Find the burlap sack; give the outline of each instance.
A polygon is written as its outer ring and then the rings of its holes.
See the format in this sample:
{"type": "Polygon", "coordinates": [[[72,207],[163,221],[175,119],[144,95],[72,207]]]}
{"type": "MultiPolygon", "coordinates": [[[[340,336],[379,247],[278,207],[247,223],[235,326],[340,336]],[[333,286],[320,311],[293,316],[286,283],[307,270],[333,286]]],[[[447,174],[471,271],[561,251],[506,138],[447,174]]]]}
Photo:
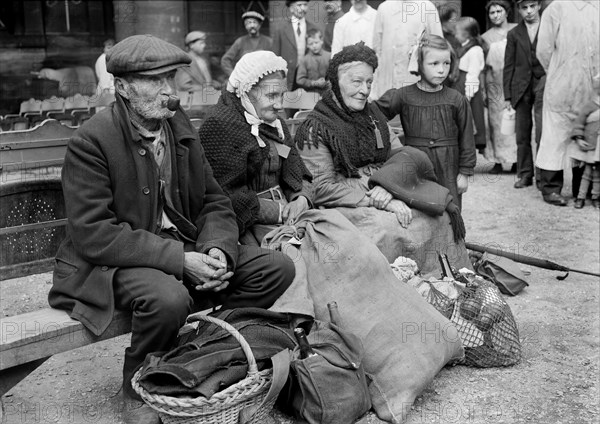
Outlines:
{"type": "MultiPolygon", "coordinates": [[[[369,386],[374,409],[380,419],[393,423],[401,423],[415,399],[432,380],[444,365],[463,356],[461,341],[453,324],[430,305],[411,287],[398,281],[392,271],[386,258],[372,242],[336,210],[312,210],[303,214],[296,226],[305,228],[305,235],[296,260],[302,260],[306,267],[308,287],[315,306],[315,317],[326,322],[329,318],[327,303],[333,301],[337,302],[342,320],[342,326],[359,337],[365,348],[364,367],[371,381],[369,386]]],[[[286,292],[278,304],[284,307],[290,294],[286,292]]]]}

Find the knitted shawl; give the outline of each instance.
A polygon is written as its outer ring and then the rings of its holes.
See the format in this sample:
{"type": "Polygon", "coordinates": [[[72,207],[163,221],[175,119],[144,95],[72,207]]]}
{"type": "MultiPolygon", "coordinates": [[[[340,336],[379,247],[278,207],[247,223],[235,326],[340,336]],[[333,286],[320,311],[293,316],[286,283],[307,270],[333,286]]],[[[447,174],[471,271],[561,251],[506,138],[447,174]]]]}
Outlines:
{"type": "Polygon", "coordinates": [[[381,164],[387,160],[390,150],[390,136],[386,118],[376,105],[369,102],[362,111],[354,112],[339,106],[334,97],[334,92],[330,89],[325,92],[322,98],[300,126],[295,136],[298,147],[302,150],[307,143],[309,148],[311,143],[318,147],[318,143],[322,142],[331,152],[335,170],[348,178],[360,178],[359,168],[371,164],[381,164]],[[380,132],[384,148],[377,148],[376,129],[380,132]]]}
{"type": "MultiPolygon", "coordinates": [[[[263,164],[269,155],[269,147],[261,148],[250,131],[251,127],[246,121],[240,98],[224,89],[218,102],[210,112],[199,130],[199,137],[216,179],[230,199],[237,218],[240,234],[244,234],[257,220],[260,208],[257,193],[248,188],[251,181],[261,172],[263,164]]],[[[281,163],[280,187],[284,190],[301,191],[303,180],[312,181],[312,176],[306,167],[294,145],[293,140],[286,125],[282,122],[285,137],[281,141],[275,128],[261,123],[258,134],[265,141],[272,140],[290,147],[291,149],[286,159],[280,157],[281,163]]]]}

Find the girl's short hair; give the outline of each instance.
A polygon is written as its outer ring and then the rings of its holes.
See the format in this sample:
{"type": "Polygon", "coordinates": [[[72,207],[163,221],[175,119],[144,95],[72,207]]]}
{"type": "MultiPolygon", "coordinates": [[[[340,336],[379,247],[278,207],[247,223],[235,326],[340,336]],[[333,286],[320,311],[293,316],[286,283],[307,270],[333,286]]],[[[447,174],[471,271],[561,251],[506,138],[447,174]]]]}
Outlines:
{"type": "Polygon", "coordinates": [[[416,71],[412,70],[412,74],[420,76],[424,57],[424,51],[428,48],[432,49],[445,50],[450,52],[451,62],[449,74],[450,77],[456,73],[458,66],[458,61],[456,53],[449,42],[444,38],[440,36],[432,34],[423,34],[419,42],[418,47],[416,52],[417,56],[417,67],[416,71]]]}
{"type": "Polygon", "coordinates": [[[472,17],[466,16],[460,18],[457,22],[456,26],[457,30],[461,28],[465,30],[469,36],[469,38],[475,42],[479,46],[484,50],[484,54],[488,55],[487,54],[489,47],[481,36],[480,31],[480,27],[478,21],[472,17]]]}
{"type": "Polygon", "coordinates": [[[480,35],[480,28],[479,24],[476,19],[468,16],[464,16],[459,18],[457,22],[457,28],[461,27],[468,33],[471,39],[477,39],[480,35]]]}

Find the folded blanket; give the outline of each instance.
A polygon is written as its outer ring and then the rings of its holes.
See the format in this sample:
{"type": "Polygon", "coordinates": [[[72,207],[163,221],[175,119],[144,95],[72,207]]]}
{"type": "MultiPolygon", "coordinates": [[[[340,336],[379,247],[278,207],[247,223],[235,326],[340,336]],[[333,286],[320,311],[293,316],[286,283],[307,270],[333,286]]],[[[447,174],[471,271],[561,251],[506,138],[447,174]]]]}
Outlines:
{"type": "Polygon", "coordinates": [[[403,146],[400,150],[385,162],[369,179],[369,188],[379,185],[384,188],[393,195],[395,199],[401,200],[411,207],[433,216],[441,215],[447,210],[451,220],[455,241],[464,240],[466,232],[463,220],[458,206],[454,201],[448,189],[437,183],[433,166],[426,153],[409,146],[403,146]]]}
{"type": "MultiPolygon", "coordinates": [[[[201,321],[195,331],[180,332],[176,348],[168,352],[159,352],[148,354],[141,370],[140,384],[148,393],[172,396],[202,396],[209,398],[214,394],[245,378],[248,370],[247,359],[238,342],[229,332],[214,324],[201,321]]],[[[258,308],[249,307],[214,312],[209,315],[223,320],[235,327],[249,344],[260,370],[270,367],[272,356],[285,349],[293,349],[295,345],[291,314],[276,313],[258,308]]]]}

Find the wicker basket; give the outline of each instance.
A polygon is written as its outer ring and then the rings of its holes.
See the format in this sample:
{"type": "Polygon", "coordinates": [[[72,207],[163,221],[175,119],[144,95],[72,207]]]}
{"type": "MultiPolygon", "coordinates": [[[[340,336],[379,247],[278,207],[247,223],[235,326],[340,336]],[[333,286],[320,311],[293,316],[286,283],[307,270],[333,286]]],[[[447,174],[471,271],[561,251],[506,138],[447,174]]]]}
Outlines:
{"type": "MultiPolygon", "coordinates": [[[[272,368],[258,372],[256,361],[250,347],[244,338],[233,326],[222,320],[199,314],[195,314],[189,318],[211,322],[228,331],[240,344],[247,358],[249,367],[246,378],[207,399],[203,397],[191,398],[181,398],[152,394],[139,385],[141,370],[137,371],[132,379],[132,386],[147,404],[157,411],[164,424],[237,424],[240,411],[246,407],[260,405],[266,397],[272,381],[272,368]]],[[[273,406],[275,399],[264,404],[254,415],[248,424],[259,424],[267,422],[267,417],[273,406]]]]}

